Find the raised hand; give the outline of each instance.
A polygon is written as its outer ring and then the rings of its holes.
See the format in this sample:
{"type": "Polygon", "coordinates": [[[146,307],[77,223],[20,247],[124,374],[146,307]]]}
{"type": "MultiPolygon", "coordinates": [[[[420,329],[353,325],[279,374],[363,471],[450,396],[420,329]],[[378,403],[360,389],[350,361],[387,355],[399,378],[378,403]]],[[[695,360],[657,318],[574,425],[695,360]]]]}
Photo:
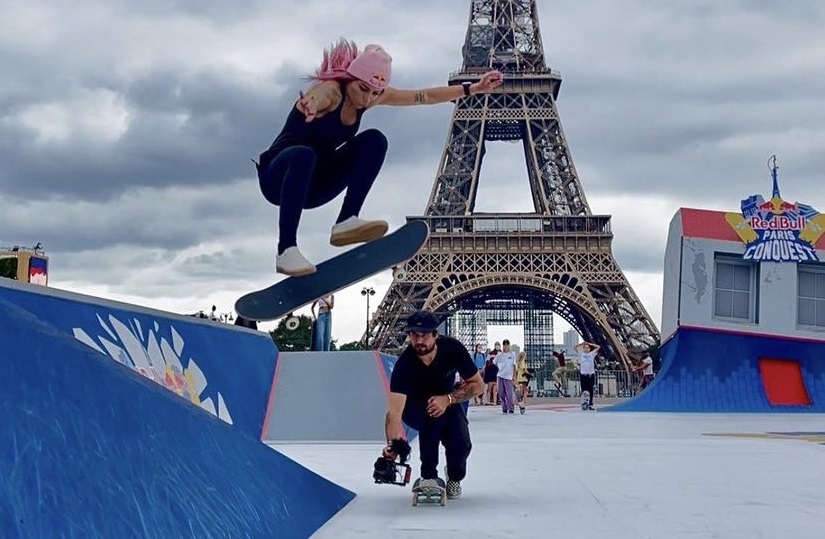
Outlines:
{"type": "Polygon", "coordinates": [[[314,120],[317,114],[317,107],[316,96],[313,90],[311,90],[305,94],[303,92],[299,92],[299,99],[296,105],[299,111],[305,115],[306,121],[308,123],[314,120]]]}
{"type": "Polygon", "coordinates": [[[485,73],[477,84],[476,89],[482,92],[491,90],[499,86],[503,83],[503,74],[497,70],[492,70],[485,73]]]}

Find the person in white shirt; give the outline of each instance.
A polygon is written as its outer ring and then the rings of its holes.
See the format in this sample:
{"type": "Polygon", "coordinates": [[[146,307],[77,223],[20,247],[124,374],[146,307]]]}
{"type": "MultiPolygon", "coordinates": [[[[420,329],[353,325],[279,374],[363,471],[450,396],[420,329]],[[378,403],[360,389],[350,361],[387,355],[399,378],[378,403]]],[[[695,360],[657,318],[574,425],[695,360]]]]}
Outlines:
{"type": "Polygon", "coordinates": [[[593,398],[595,383],[595,356],[601,347],[593,343],[583,342],[573,348],[579,352],[579,357],[580,379],[582,394],[585,390],[589,392],[589,399],[588,408],[593,410],[593,398]]]}
{"type": "Polygon", "coordinates": [[[654,379],[653,364],[652,359],[648,354],[642,361],[639,365],[633,368],[633,372],[637,372],[642,371],[642,375],[643,377],[640,385],[639,390],[640,391],[646,388],[654,379]]]}
{"type": "Polygon", "coordinates": [[[514,414],[515,396],[515,380],[516,360],[515,353],[510,350],[510,341],[506,339],[502,341],[503,351],[496,355],[494,360],[497,367],[498,367],[497,384],[498,393],[502,408],[502,413],[514,414]]]}

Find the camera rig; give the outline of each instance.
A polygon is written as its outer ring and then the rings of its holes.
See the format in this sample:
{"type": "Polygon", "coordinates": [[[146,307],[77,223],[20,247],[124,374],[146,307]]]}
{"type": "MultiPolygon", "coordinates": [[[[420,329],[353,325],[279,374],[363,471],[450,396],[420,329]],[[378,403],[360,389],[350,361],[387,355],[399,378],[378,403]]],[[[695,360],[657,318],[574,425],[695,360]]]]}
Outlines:
{"type": "Polygon", "coordinates": [[[377,459],[374,465],[374,471],[373,476],[375,483],[393,484],[403,486],[409,484],[411,473],[411,467],[406,463],[412,449],[406,440],[400,439],[391,440],[390,447],[390,452],[396,456],[397,460],[388,458],[383,455],[377,459]]]}

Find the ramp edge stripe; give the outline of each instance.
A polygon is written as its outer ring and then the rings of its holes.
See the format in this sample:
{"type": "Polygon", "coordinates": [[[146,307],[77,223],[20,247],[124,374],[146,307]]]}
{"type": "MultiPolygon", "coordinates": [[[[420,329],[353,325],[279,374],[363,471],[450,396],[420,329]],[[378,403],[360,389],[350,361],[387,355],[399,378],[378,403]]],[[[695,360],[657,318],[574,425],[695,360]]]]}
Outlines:
{"type": "Polygon", "coordinates": [[[281,353],[279,350],[275,359],[276,364],[270,392],[263,423],[261,435],[260,434],[261,441],[266,441],[266,436],[268,432],[270,419],[271,419],[272,410],[274,406],[274,400],[277,383],[282,362],[281,353]]]}

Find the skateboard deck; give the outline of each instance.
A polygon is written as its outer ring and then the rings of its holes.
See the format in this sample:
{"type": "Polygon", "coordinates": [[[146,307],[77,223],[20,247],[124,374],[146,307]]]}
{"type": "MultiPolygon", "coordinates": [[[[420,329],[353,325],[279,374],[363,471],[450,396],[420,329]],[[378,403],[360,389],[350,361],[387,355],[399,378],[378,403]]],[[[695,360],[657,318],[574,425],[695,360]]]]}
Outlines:
{"type": "Polygon", "coordinates": [[[588,410],[589,408],[589,399],[590,395],[588,391],[583,391],[581,395],[581,409],[584,410],[588,410]]]}
{"type": "Polygon", "coordinates": [[[273,320],[280,318],[320,298],[340,290],[380,272],[403,264],[415,256],[429,238],[429,229],[427,224],[420,220],[412,220],[393,232],[381,238],[358,246],[317,265],[317,272],[308,275],[288,277],[265,289],[248,293],[237,300],[235,304],[235,311],[245,318],[258,321],[273,320]]]}
{"type": "Polygon", "coordinates": [[[431,487],[413,487],[412,492],[412,506],[425,505],[436,505],[445,506],[447,498],[446,493],[446,488],[437,486],[431,487]]]}

